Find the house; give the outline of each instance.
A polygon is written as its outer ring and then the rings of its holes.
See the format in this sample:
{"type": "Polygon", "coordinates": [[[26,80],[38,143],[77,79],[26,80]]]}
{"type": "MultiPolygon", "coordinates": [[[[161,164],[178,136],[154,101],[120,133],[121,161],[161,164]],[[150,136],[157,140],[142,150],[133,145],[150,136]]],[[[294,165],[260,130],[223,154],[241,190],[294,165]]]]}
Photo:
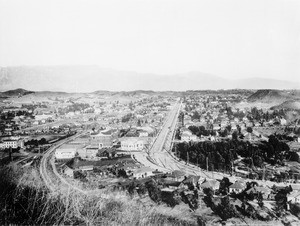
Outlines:
{"type": "Polygon", "coordinates": [[[181,135],[185,135],[184,134],[191,136],[193,134],[190,130],[186,128],[182,128],[181,133],[181,135]]]}
{"type": "Polygon", "coordinates": [[[66,165],[65,164],[62,168],[62,172],[69,177],[72,177],[73,179],[74,175],[74,170],[66,165]]]}
{"type": "Polygon", "coordinates": [[[287,120],[283,118],[281,118],[280,121],[280,125],[285,126],[283,125],[287,125],[287,120]]]}
{"type": "Polygon", "coordinates": [[[213,124],[213,130],[220,130],[221,128],[220,124],[213,124]]]}
{"type": "Polygon", "coordinates": [[[165,186],[168,188],[172,189],[173,190],[178,189],[178,187],[179,187],[181,183],[180,181],[176,181],[168,179],[164,179],[163,181],[162,179],[162,182],[164,185],[165,186]]]}
{"type": "Polygon", "coordinates": [[[185,179],[185,175],[186,175],[183,171],[177,170],[176,170],[172,172],[170,176],[171,177],[175,179],[177,181],[181,181],[185,179]]]}
{"type": "Polygon", "coordinates": [[[143,130],[139,130],[138,133],[139,133],[139,137],[148,137],[149,135],[149,133],[147,131],[143,130]]]}
{"type": "Polygon", "coordinates": [[[206,188],[209,188],[213,190],[214,191],[218,190],[220,185],[220,182],[216,180],[212,179],[213,180],[207,180],[203,182],[200,186],[200,187],[202,190],[206,188]]]}
{"type": "Polygon", "coordinates": [[[81,165],[83,166],[79,166],[78,169],[78,170],[85,171],[92,171],[94,167],[93,165],[81,165]]]}
{"type": "Polygon", "coordinates": [[[154,175],[153,173],[153,169],[149,167],[142,167],[140,168],[139,168],[133,171],[133,177],[137,179],[142,178],[148,177],[154,175]]]}
{"type": "Polygon", "coordinates": [[[258,195],[257,194],[261,193],[263,197],[263,199],[268,199],[268,197],[269,197],[271,193],[271,189],[267,187],[259,186],[255,186],[251,188],[246,191],[247,194],[251,194],[250,193],[254,194],[258,195]]]}
{"type": "Polygon", "coordinates": [[[240,193],[246,188],[246,184],[244,182],[240,181],[236,181],[235,183],[229,186],[229,192],[232,193],[236,193],[236,194],[240,193]]]}
{"type": "Polygon", "coordinates": [[[292,193],[287,195],[287,202],[294,203],[300,203],[300,192],[292,192],[292,193]]]}
{"type": "Polygon", "coordinates": [[[117,156],[117,153],[115,149],[113,148],[106,148],[102,149],[98,151],[98,155],[99,157],[112,158],[117,156]]]}
{"type": "Polygon", "coordinates": [[[200,184],[200,176],[189,175],[188,177],[181,182],[184,184],[189,186],[187,187],[195,187],[200,184]]]}
{"type": "Polygon", "coordinates": [[[294,183],[290,184],[291,187],[293,191],[299,191],[300,193],[300,184],[292,184],[294,183]]]}

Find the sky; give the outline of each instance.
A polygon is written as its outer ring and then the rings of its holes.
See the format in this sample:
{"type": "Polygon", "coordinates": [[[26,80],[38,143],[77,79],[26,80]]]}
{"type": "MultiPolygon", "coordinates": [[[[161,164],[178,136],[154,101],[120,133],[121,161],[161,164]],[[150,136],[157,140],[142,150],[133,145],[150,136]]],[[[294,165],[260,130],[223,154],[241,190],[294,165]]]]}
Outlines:
{"type": "Polygon", "coordinates": [[[226,78],[245,78],[254,77],[273,78],[294,81],[300,81],[300,1],[284,0],[280,1],[276,0],[211,0],[207,1],[175,0],[70,0],[0,0],[0,66],[39,65],[96,65],[105,68],[146,73],[169,74],[197,71],[213,74],[226,78]]]}

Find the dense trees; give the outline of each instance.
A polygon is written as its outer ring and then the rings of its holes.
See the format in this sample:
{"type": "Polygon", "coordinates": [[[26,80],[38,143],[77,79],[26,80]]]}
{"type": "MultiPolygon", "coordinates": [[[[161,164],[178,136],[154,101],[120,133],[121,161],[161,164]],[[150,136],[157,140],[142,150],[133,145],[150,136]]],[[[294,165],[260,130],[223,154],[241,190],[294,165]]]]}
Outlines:
{"type": "Polygon", "coordinates": [[[45,138],[41,138],[40,140],[33,139],[28,141],[24,143],[25,146],[29,145],[36,146],[41,145],[48,144],[47,140],[45,138]]]}
{"type": "Polygon", "coordinates": [[[282,109],[278,110],[275,110],[272,112],[271,113],[267,111],[265,112],[264,113],[262,109],[257,109],[256,107],[252,107],[250,112],[247,116],[248,119],[251,120],[263,121],[268,121],[272,119],[279,118],[285,118],[286,116],[286,111],[282,109]]]}
{"type": "Polygon", "coordinates": [[[253,144],[248,141],[228,140],[227,141],[211,142],[208,141],[195,143],[178,143],[176,146],[178,158],[179,157],[184,160],[198,165],[204,169],[208,168],[210,170],[221,170],[227,172],[231,172],[232,162],[237,159],[238,155],[244,158],[244,163],[250,167],[254,166],[261,167],[265,161],[266,162],[272,164],[282,164],[283,160],[290,156],[291,156],[290,151],[288,146],[285,142],[281,141],[275,136],[271,135],[268,141],[263,141],[258,144],[253,144]]]}
{"type": "Polygon", "coordinates": [[[215,132],[210,130],[206,130],[204,126],[189,126],[188,129],[194,134],[199,137],[201,137],[201,135],[205,136],[214,135],[215,133],[215,132]]]}

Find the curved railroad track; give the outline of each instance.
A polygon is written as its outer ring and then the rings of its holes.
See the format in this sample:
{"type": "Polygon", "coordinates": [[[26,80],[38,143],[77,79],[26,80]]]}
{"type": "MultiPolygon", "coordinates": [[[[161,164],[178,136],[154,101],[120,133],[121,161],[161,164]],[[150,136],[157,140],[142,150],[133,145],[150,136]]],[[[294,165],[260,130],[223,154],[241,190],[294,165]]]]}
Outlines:
{"type": "Polygon", "coordinates": [[[59,174],[56,168],[55,164],[55,160],[53,154],[57,148],[66,143],[84,134],[85,133],[79,133],[61,141],[60,141],[53,146],[48,149],[43,156],[40,162],[40,166],[39,171],[42,178],[47,188],[51,191],[59,191],[64,192],[66,188],[67,189],[72,189],[84,194],[87,192],[71,184],[64,178],[59,174]]]}

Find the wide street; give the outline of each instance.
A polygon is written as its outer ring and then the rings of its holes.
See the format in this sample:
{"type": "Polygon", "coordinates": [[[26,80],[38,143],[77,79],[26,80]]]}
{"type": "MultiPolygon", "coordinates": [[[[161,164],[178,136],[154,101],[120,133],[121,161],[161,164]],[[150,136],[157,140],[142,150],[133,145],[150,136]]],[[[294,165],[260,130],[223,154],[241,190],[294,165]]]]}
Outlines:
{"type": "Polygon", "coordinates": [[[179,113],[181,108],[181,102],[176,102],[168,114],[162,127],[160,132],[158,134],[148,152],[149,153],[143,152],[135,153],[134,156],[136,160],[146,166],[165,172],[170,172],[175,170],[179,170],[191,175],[199,175],[203,177],[212,177],[220,179],[224,176],[220,175],[212,175],[211,173],[207,173],[195,166],[190,164],[186,164],[185,162],[181,161],[176,157],[174,155],[171,151],[173,138],[176,128],[177,121],[179,113]]]}

